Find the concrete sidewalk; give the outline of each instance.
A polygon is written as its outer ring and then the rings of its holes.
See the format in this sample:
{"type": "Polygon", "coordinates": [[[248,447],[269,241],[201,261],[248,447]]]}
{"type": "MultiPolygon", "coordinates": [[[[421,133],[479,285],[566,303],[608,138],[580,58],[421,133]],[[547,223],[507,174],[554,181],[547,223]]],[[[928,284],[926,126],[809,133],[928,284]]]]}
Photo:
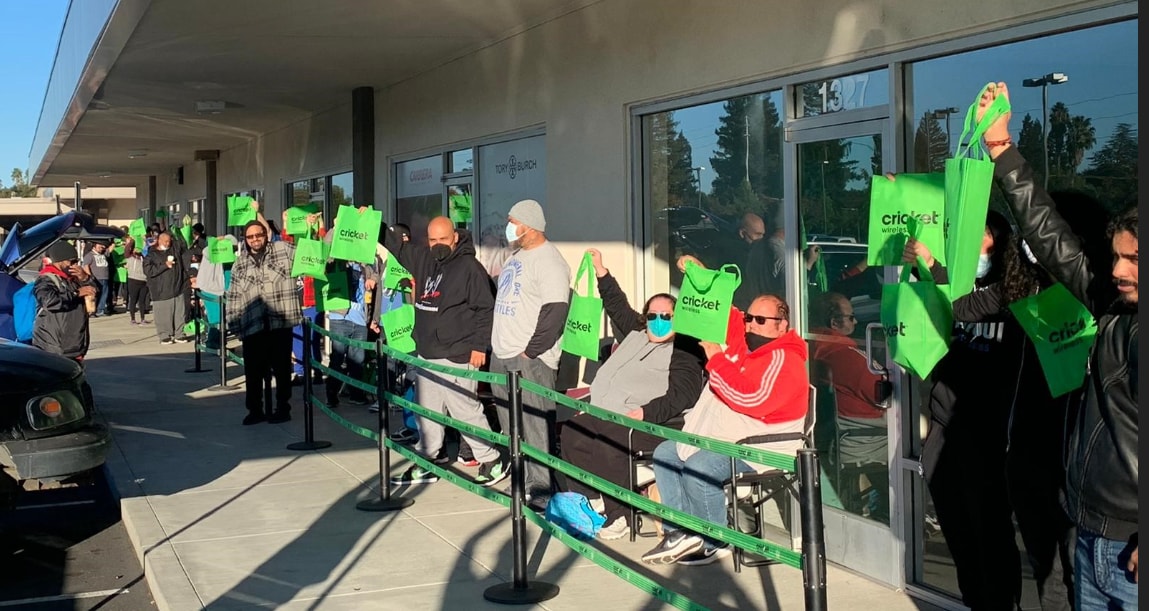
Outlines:
{"type": "MultiPolygon", "coordinates": [[[[130,326],[125,315],[92,320],[93,346],[86,365],[100,414],[112,428],[115,443],[108,457],[109,470],[122,501],[122,513],[160,610],[284,608],[289,609],[506,609],[483,600],[483,589],[511,579],[512,558],[508,510],[444,482],[401,491],[416,502],[401,513],[376,514],[356,511],[355,502],[378,495],[377,454],[373,443],[339,427],[318,413],[316,438],[334,442],[327,450],[300,453],[284,449],[286,444],[302,439],[302,388],[295,390],[293,422],[243,427],[242,390],[226,393],[205,390],[219,381],[219,361],[204,355],[208,373],[184,373],[192,364],[192,345],[160,346],[151,327],[130,326]]],[[[595,544],[646,575],[712,609],[803,609],[802,573],[785,565],[745,570],[736,576],[729,560],[708,567],[649,567],[636,559],[656,542],[653,538],[595,544]]],[[[670,608],[528,525],[531,578],[558,584],[561,594],[535,608],[646,610],[670,608]]],[[[936,608],[832,565],[827,581],[831,609],[891,610],[936,608]]],[[[365,426],[374,426],[375,416],[362,407],[347,406],[340,413],[365,426]]],[[[242,368],[227,368],[232,384],[242,384],[242,368]]],[[[394,472],[406,468],[406,461],[393,454],[394,472]]]]}

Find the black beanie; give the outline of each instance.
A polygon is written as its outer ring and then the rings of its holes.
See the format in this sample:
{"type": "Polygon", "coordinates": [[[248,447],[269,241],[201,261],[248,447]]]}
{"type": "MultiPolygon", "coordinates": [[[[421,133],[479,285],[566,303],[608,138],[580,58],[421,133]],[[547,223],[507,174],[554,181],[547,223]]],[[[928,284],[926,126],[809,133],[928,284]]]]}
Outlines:
{"type": "Polygon", "coordinates": [[[78,259],[78,255],[75,246],[65,241],[58,241],[47,250],[46,255],[53,263],[78,259]]]}

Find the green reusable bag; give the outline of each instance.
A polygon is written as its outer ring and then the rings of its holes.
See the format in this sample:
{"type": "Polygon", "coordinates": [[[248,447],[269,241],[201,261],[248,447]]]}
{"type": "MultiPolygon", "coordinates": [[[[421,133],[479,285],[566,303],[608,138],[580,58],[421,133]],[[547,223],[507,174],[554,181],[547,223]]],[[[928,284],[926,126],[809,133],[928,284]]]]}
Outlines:
{"type": "Polygon", "coordinates": [[[312,229],[307,222],[307,216],[310,214],[315,214],[320,212],[320,203],[310,203],[305,205],[291,206],[286,213],[285,230],[288,235],[297,236],[309,236],[312,229]]]}
{"type": "Polygon", "coordinates": [[[945,210],[945,173],[932,173],[916,174],[897,174],[896,180],[892,181],[882,175],[872,176],[867,253],[867,263],[872,266],[893,266],[902,265],[901,258],[908,233],[906,226],[908,219],[916,219],[922,226],[920,241],[924,243],[939,262],[945,265],[944,232],[945,210]]]}
{"type": "Polygon", "coordinates": [[[328,246],[323,241],[306,238],[297,238],[291,274],[293,278],[303,275],[318,279],[324,279],[326,275],[327,252],[328,246]]]}
{"type": "Polygon", "coordinates": [[[393,348],[402,352],[411,353],[416,350],[416,344],[412,336],[415,318],[415,308],[409,304],[404,305],[380,314],[380,323],[383,329],[387,344],[393,348]]]}
{"type": "Polygon", "coordinates": [[[370,265],[374,263],[382,216],[381,211],[370,209],[361,212],[353,206],[340,206],[333,229],[330,256],[335,259],[358,262],[370,265]]]}
{"type": "Polygon", "coordinates": [[[918,266],[922,279],[916,282],[909,282],[912,266],[904,265],[899,283],[882,285],[880,318],[885,331],[890,352],[894,361],[920,378],[925,378],[948,351],[953,327],[952,304],[945,292],[936,285],[923,261],[919,259],[918,266]]]}
{"type": "Polygon", "coordinates": [[[601,298],[596,296],[596,277],[590,254],[585,252],[574,283],[575,288],[572,294],[561,345],[562,351],[594,361],[599,361],[599,345],[601,333],[603,306],[601,298]],[[580,281],[586,276],[585,290],[581,295],[579,291],[580,281]]]}
{"type": "Polygon", "coordinates": [[[980,122],[973,126],[979,101],[988,84],[967,110],[963,131],[957,145],[955,156],[945,161],[945,216],[946,222],[945,253],[950,299],[955,300],[969,293],[973,289],[993,181],[994,164],[980,143],[985,132],[995,120],[1010,111],[1009,101],[1003,96],[997,96],[980,122]]]}
{"type": "Polygon", "coordinates": [[[1084,380],[1090,352],[1097,333],[1097,323],[1087,309],[1065,286],[1058,283],[1034,295],[1009,304],[1009,308],[1034,345],[1052,396],[1057,397],[1073,391],[1080,387],[1084,380]]]}
{"type": "Polygon", "coordinates": [[[710,270],[687,261],[682,286],[674,310],[672,328],[675,332],[687,335],[703,340],[721,344],[726,342],[726,334],[734,292],[740,284],[741,279],[739,266],[728,263],[718,270],[710,270]]]}
{"type": "Polygon", "coordinates": [[[469,223],[472,218],[473,201],[471,195],[464,193],[460,194],[453,194],[449,196],[449,215],[451,222],[457,225],[469,223]]]}
{"type": "Polygon", "coordinates": [[[316,279],[314,285],[316,293],[319,297],[317,301],[317,311],[322,312],[350,309],[351,299],[346,269],[342,264],[336,264],[333,271],[329,272],[324,276],[316,279]]]}
{"type": "Polygon", "coordinates": [[[248,223],[257,219],[257,215],[256,211],[252,209],[251,205],[254,200],[248,196],[227,196],[228,218],[228,225],[235,227],[243,227],[248,223]]]}
{"type": "Polygon", "coordinates": [[[146,228],[146,224],[143,218],[137,218],[130,223],[128,232],[130,237],[132,237],[136,244],[135,245],[136,250],[142,252],[145,242],[147,230],[146,228]]]}
{"type": "Polygon", "coordinates": [[[409,292],[413,290],[413,276],[398,260],[396,256],[388,251],[387,259],[384,267],[383,280],[384,289],[396,290],[402,292],[409,292]],[[406,286],[402,286],[404,278],[411,281],[406,286]]]}
{"type": "MultiPolygon", "coordinates": [[[[183,332],[186,337],[196,337],[196,329],[197,319],[193,319],[185,324],[183,328],[183,332]]],[[[201,335],[205,335],[207,331],[208,327],[207,323],[202,319],[198,319],[199,330],[201,335]]]]}
{"type": "Polygon", "coordinates": [[[207,240],[207,257],[209,262],[217,264],[235,263],[236,258],[234,247],[230,241],[221,238],[209,237],[207,240]]]}

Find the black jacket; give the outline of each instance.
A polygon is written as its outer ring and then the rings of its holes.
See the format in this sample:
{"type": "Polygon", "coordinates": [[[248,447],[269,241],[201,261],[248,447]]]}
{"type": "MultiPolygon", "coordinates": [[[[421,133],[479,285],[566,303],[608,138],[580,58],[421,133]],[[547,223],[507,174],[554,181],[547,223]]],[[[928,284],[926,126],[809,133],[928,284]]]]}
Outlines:
{"type": "Polygon", "coordinates": [[[43,350],[72,359],[82,358],[88,351],[90,339],[89,328],[89,318],[85,308],[84,298],[80,296],[77,291],[82,284],[94,285],[93,281],[79,284],[72,280],[55,274],[47,267],[36,280],[32,290],[37,303],[37,312],[34,323],[33,345],[43,350]]]}
{"type": "Polygon", "coordinates": [[[472,351],[486,353],[489,345],[493,317],[494,297],[491,281],[486,271],[475,257],[475,249],[470,233],[464,229],[458,229],[459,241],[451,255],[442,261],[437,261],[429,248],[402,241],[395,231],[386,230],[385,246],[415,278],[414,296],[415,314],[414,337],[420,357],[447,359],[457,363],[469,362],[472,351]]]}
{"type": "Polygon", "coordinates": [[[1106,279],[1100,277],[1072,229],[1056,211],[1053,200],[1035,181],[1031,168],[1015,148],[1009,147],[995,161],[995,180],[1005,194],[1021,233],[1041,265],[1099,317],[1097,337],[1090,356],[1083,401],[1073,419],[1066,461],[1067,478],[1064,504],[1069,517],[1080,527],[1110,539],[1125,540],[1138,532],[1138,338],[1137,307],[1120,301],[1103,307],[1095,297],[1106,279]]]}
{"type": "Polygon", "coordinates": [[[188,277],[185,266],[184,250],[176,246],[173,239],[173,246],[166,251],[162,251],[153,246],[143,260],[143,266],[152,301],[161,301],[182,296],[188,277]],[[171,269],[167,267],[167,256],[174,256],[174,263],[171,269]]]}
{"type": "MultiPolygon", "coordinates": [[[[652,400],[643,406],[643,421],[681,429],[684,423],[683,412],[695,405],[704,387],[706,357],[697,339],[676,333],[668,374],[668,385],[666,394],[652,400]]],[[[645,330],[646,322],[640,313],[632,309],[625,294],[613,276],[609,273],[597,280],[599,293],[614,333],[620,340],[632,332],[645,330]]]]}

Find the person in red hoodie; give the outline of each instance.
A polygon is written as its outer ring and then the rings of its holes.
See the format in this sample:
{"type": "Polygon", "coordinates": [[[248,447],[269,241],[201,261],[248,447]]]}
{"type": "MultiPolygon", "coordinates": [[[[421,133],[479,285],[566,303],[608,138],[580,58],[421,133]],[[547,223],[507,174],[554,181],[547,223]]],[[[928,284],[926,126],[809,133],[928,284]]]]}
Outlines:
{"type": "Polygon", "coordinates": [[[815,321],[825,325],[812,330],[815,385],[832,386],[837,414],[831,428],[835,433],[836,454],[843,480],[837,484],[845,509],[860,515],[867,505],[865,495],[861,494],[860,477],[864,473],[869,483],[868,488],[876,491],[876,502],[868,517],[882,521],[888,519],[888,453],[885,406],[889,396],[890,387],[885,373],[874,373],[852,336],[857,323],[851,302],[843,294],[830,292],[821,296],[812,311],[815,321]]]}
{"type": "Polygon", "coordinates": [[[76,248],[67,242],[59,241],[52,245],[45,254],[48,261],[42,268],[32,290],[38,306],[34,322],[33,345],[45,351],[57,354],[79,362],[85,357],[89,347],[89,319],[85,306],[85,297],[96,297],[97,286],[90,276],[76,263],[78,256],[76,248]]]}
{"type": "MultiPolygon", "coordinates": [[[[693,408],[685,417],[683,432],[733,442],[752,436],[803,431],[809,398],[806,343],[790,326],[790,308],[783,299],[774,295],[760,295],[753,300],[745,314],[732,307],[725,346],[703,341],[700,345],[707,356],[708,385],[693,408]]],[[[723,484],[731,475],[731,458],[670,440],[660,443],[653,455],[655,476],[664,505],[719,525],[728,524],[723,484]]],[[[642,562],[657,564],[705,565],[731,555],[729,546],[665,523],[663,538],[657,546],[642,556],[642,562]]],[[[780,453],[796,453],[801,441],[776,443],[759,447],[780,453]]],[[[770,467],[739,461],[735,464],[743,471],[766,471],[770,467]]]]}

